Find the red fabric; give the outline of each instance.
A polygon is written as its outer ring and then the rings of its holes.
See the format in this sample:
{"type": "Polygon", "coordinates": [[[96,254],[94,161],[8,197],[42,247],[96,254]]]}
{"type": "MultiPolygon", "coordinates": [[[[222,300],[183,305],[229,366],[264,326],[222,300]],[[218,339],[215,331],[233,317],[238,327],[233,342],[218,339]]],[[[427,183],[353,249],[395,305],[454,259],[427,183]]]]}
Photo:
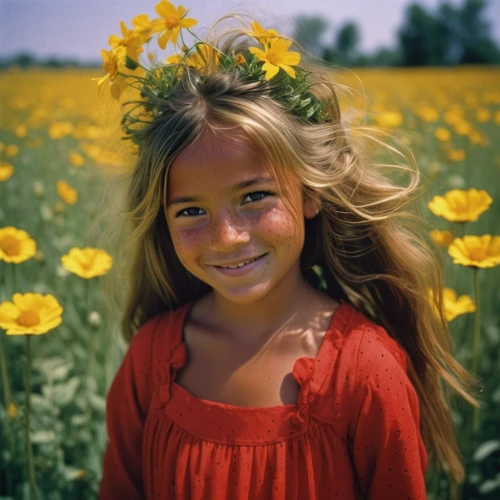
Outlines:
{"type": "Polygon", "coordinates": [[[335,312],[316,358],[303,357],[294,362],[293,375],[302,387],[297,403],[269,408],[244,408],[197,398],[175,383],[175,373],[185,364],[187,352],[182,333],[184,321],[192,303],[149,320],[135,336],[110,388],[107,400],[107,421],[109,441],[104,460],[103,477],[100,487],[100,500],[155,499],[209,500],[216,499],[352,499],[425,499],[425,474],[428,458],[420,433],[420,416],[417,395],[406,373],[406,354],[388,334],[344,301],[335,312]]]}

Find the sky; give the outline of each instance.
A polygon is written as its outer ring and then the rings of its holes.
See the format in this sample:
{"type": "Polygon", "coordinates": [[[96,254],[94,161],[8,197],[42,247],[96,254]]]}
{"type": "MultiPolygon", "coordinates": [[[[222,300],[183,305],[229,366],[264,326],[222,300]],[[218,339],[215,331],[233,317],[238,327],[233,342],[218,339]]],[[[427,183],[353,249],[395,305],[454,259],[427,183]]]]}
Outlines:
{"type": "MultiPolygon", "coordinates": [[[[132,18],[139,13],[148,13],[150,18],[155,17],[154,6],[159,0],[0,0],[0,59],[26,50],[43,58],[52,56],[77,59],[81,62],[100,61],[100,50],[108,47],[109,34],[120,34],[119,24],[122,19],[129,25],[132,18]]],[[[312,0],[308,2],[303,0],[209,0],[185,0],[181,4],[191,10],[190,15],[199,21],[195,31],[206,30],[218,17],[235,10],[249,14],[266,27],[272,27],[285,34],[291,35],[294,17],[299,14],[324,16],[333,30],[347,21],[356,21],[361,29],[360,49],[368,53],[382,46],[393,46],[396,41],[396,30],[403,22],[405,8],[412,2],[408,0],[312,0]]],[[[500,0],[490,0],[486,16],[492,24],[494,38],[500,41],[500,0]]],[[[436,8],[442,0],[419,0],[420,4],[431,9],[436,8]]],[[[448,0],[451,4],[460,5],[462,0],[448,0]]]]}

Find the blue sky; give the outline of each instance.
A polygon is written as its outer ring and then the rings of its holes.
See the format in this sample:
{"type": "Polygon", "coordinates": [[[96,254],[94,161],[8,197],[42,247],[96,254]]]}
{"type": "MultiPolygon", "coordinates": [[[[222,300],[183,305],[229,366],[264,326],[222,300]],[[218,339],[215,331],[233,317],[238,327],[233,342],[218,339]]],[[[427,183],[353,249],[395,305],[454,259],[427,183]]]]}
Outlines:
{"type": "MultiPolygon", "coordinates": [[[[29,51],[41,57],[54,56],[73,57],[83,61],[100,61],[99,50],[108,47],[108,36],[113,33],[119,34],[119,21],[123,20],[130,24],[130,19],[141,12],[156,17],[154,6],[159,0],[0,0],[0,58],[22,51],[29,51]]],[[[227,0],[186,0],[182,5],[191,9],[190,15],[199,20],[197,31],[208,28],[213,21],[232,10],[243,12],[262,22],[265,27],[273,27],[282,32],[290,34],[294,17],[298,14],[323,15],[333,28],[349,20],[355,20],[361,28],[361,48],[367,52],[381,46],[395,43],[395,30],[402,23],[405,7],[411,2],[407,0],[313,0],[308,2],[303,0],[253,0],[249,1],[227,0]]],[[[487,16],[492,23],[495,38],[500,41],[500,0],[490,0],[487,16]]],[[[442,0],[420,0],[420,4],[434,9],[442,0]]],[[[461,0],[447,0],[456,5],[461,4],[461,0]]]]}

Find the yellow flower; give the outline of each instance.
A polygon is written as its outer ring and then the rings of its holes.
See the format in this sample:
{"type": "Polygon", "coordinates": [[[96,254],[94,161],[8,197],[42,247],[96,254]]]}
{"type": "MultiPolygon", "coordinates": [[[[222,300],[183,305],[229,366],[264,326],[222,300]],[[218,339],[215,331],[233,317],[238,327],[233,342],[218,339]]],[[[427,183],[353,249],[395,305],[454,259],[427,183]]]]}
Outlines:
{"type": "Polygon", "coordinates": [[[483,268],[487,268],[494,267],[500,264],[500,236],[493,237],[488,234],[481,236],[465,236],[462,238],[456,238],[448,249],[448,253],[454,259],[452,263],[468,266],[483,268]]]}
{"type": "Polygon", "coordinates": [[[280,38],[276,38],[269,41],[269,43],[264,46],[264,50],[254,47],[250,47],[249,50],[252,54],[256,55],[259,61],[264,61],[262,68],[266,73],[265,77],[268,81],[274,77],[278,72],[281,67],[290,77],[295,78],[295,71],[291,66],[299,65],[300,59],[300,54],[297,52],[287,52],[293,41],[280,38]]]}
{"type": "Polygon", "coordinates": [[[44,334],[60,325],[62,321],[61,317],[63,310],[57,300],[50,294],[44,296],[39,293],[30,293],[24,294],[16,293],[13,297],[13,302],[6,301],[0,304],[0,327],[6,330],[6,335],[21,335],[32,334],[37,335],[44,334]]]}
{"type": "Polygon", "coordinates": [[[125,47],[126,51],[126,55],[131,59],[138,62],[138,54],[143,51],[142,46],[143,38],[134,30],[130,30],[122,20],[120,26],[122,34],[122,38],[116,35],[111,35],[109,38],[109,45],[114,49],[115,49],[121,46],[125,47]]]}
{"type": "Polygon", "coordinates": [[[79,167],[85,164],[83,157],[77,152],[75,151],[70,151],[69,155],[70,159],[70,162],[72,166],[79,167]]]}
{"type": "Polygon", "coordinates": [[[443,288],[443,298],[445,314],[447,321],[450,322],[460,315],[467,313],[474,312],[476,308],[474,301],[467,295],[463,295],[457,298],[457,293],[453,289],[449,288],[443,288]]]}
{"type": "Polygon", "coordinates": [[[427,122],[436,122],[439,118],[439,113],[436,109],[426,105],[425,105],[418,107],[415,111],[415,113],[423,120],[427,122]]]}
{"type": "Polygon", "coordinates": [[[257,21],[253,21],[251,26],[253,31],[248,31],[248,35],[253,37],[257,39],[261,43],[264,45],[271,40],[280,37],[279,33],[273,29],[264,29],[257,21]]]}
{"type": "Polygon", "coordinates": [[[432,230],[430,234],[434,242],[439,246],[443,247],[447,247],[450,245],[454,238],[454,236],[452,232],[447,230],[443,231],[436,230],[432,230]]]}
{"type": "Polygon", "coordinates": [[[18,410],[15,404],[11,402],[9,405],[8,412],[9,417],[11,418],[15,418],[18,414],[18,410]]]}
{"type": "Polygon", "coordinates": [[[34,256],[36,252],[36,242],[24,231],[11,226],[0,228],[0,260],[10,263],[18,264],[27,260],[34,256]]]}
{"type": "Polygon", "coordinates": [[[244,64],[246,63],[245,57],[240,53],[237,53],[235,57],[235,61],[237,65],[244,64]]]}
{"type": "Polygon", "coordinates": [[[14,170],[13,166],[9,163],[5,162],[0,162],[0,181],[5,181],[9,179],[13,174],[14,170]]]}
{"type": "Polygon", "coordinates": [[[18,125],[15,129],[15,133],[17,137],[22,137],[20,138],[26,137],[28,133],[28,129],[27,128],[25,125],[18,125]]]}
{"type": "Polygon", "coordinates": [[[122,46],[118,46],[117,48],[107,51],[104,49],[101,50],[101,55],[103,59],[103,70],[108,73],[105,76],[97,78],[91,78],[96,81],[99,87],[106,82],[108,82],[111,94],[114,99],[118,99],[125,85],[124,78],[120,77],[119,72],[124,66],[126,54],[127,53],[126,48],[122,46]]]}
{"type": "MultiPolygon", "coordinates": [[[[457,298],[457,294],[453,289],[444,287],[442,291],[443,306],[446,320],[450,322],[460,315],[467,313],[474,312],[476,308],[474,301],[467,295],[463,295],[457,298]]],[[[429,290],[429,298],[435,312],[437,313],[437,309],[434,304],[432,290],[429,290]]]]}
{"type": "Polygon", "coordinates": [[[50,125],[48,133],[50,138],[55,140],[57,139],[61,139],[71,134],[74,128],[73,124],[70,122],[55,122],[50,125]]]}
{"type": "Polygon", "coordinates": [[[468,135],[471,131],[472,129],[471,124],[465,121],[461,121],[455,125],[455,130],[458,135],[462,135],[463,136],[468,135]]]}
{"type": "Polygon", "coordinates": [[[470,189],[466,191],[455,189],[445,193],[444,197],[436,196],[428,203],[428,208],[434,215],[442,217],[451,222],[469,222],[478,220],[479,216],[488,209],[493,200],[485,190],[470,189]]]}
{"type": "Polygon", "coordinates": [[[438,127],[434,132],[435,137],[440,141],[442,142],[446,142],[450,140],[451,138],[451,132],[447,129],[442,127],[438,127]]]}
{"type": "Polygon", "coordinates": [[[13,144],[9,145],[5,148],[5,153],[8,158],[9,158],[13,157],[17,155],[19,151],[19,147],[17,145],[13,144]]]}
{"type": "Polygon", "coordinates": [[[476,120],[481,123],[485,123],[489,121],[491,117],[491,114],[488,108],[481,107],[483,108],[478,108],[476,111],[476,120]]]}
{"type": "Polygon", "coordinates": [[[464,150],[460,150],[450,149],[447,155],[450,160],[458,162],[458,161],[462,161],[464,160],[466,155],[464,150]]]}
{"type": "Polygon", "coordinates": [[[401,125],[403,121],[403,117],[401,113],[396,111],[385,111],[376,116],[375,118],[379,126],[384,127],[393,127],[391,128],[397,127],[401,125]]]}
{"type": "Polygon", "coordinates": [[[199,70],[216,68],[220,62],[220,53],[211,46],[205,43],[197,44],[194,52],[188,57],[186,61],[187,65],[196,69],[199,70]]]}
{"type": "Polygon", "coordinates": [[[69,205],[74,205],[78,199],[78,195],[77,191],[67,184],[66,182],[59,180],[56,184],[56,189],[58,194],[63,200],[63,201],[69,205]]]}
{"type": "Polygon", "coordinates": [[[113,259],[105,250],[87,247],[85,248],[72,248],[68,254],[62,256],[61,261],[63,267],[67,270],[85,279],[90,279],[99,276],[105,275],[108,270],[112,267],[113,259]]]}
{"type": "Polygon", "coordinates": [[[147,14],[141,14],[136,16],[132,19],[131,23],[134,28],[134,32],[141,37],[145,42],[151,37],[152,33],[151,23],[150,22],[147,14]]]}
{"type": "Polygon", "coordinates": [[[158,38],[158,43],[161,49],[165,49],[168,42],[171,38],[172,43],[176,44],[178,37],[181,28],[189,28],[197,24],[197,20],[190,18],[186,18],[187,10],[182,6],[180,6],[176,9],[173,4],[165,0],[161,0],[155,7],[155,11],[162,19],[155,19],[151,21],[151,28],[153,33],[162,33],[158,38]]]}

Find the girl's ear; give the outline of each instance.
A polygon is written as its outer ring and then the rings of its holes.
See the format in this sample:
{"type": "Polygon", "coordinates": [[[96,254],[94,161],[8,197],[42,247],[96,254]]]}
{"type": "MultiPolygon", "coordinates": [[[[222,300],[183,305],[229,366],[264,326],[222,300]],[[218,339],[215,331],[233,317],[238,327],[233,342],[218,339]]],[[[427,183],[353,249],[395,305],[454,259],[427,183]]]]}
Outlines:
{"type": "Polygon", "coordinates": [[[310,219],[314,218],[319,212],[320,208],[320,200],[306,193],[304,193],[303,213],[305,218],[310,219]]]}

